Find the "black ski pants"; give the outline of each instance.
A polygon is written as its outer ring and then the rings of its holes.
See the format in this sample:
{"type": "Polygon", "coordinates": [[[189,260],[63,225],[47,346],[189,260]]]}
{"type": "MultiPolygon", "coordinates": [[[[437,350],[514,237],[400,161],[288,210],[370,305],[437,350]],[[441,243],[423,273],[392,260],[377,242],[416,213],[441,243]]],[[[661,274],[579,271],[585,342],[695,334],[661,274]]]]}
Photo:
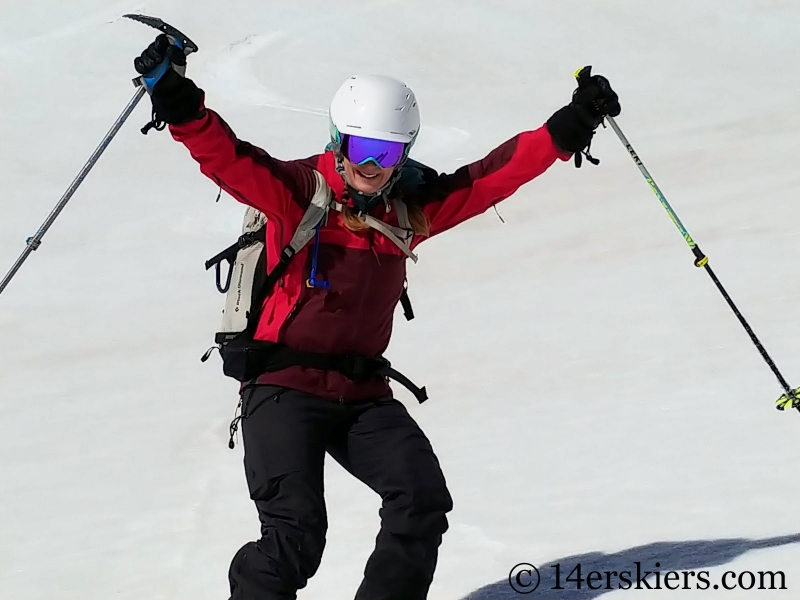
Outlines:
{"type": "MultiPolygon", "coordinates": [[[[323,466],[326,453],[382,497],[381,524],[374,551],[368,559],[355,600],[425,600],[432,580],[442,537],[448,527],[446,515],[453,507],[439,463],[426,436],[400,402],[390,397],[347,405],[295,391],[269,386],[253,386],[243,390],[241,420],[245,470],[251,498],[255,501],[261,524],[261,538],[242,547],[233,558],[229,573],[232,600],[294,600],[297,592],[318,569],[325,545],[327,518],[323,486],[323,466]]],[[[347,597],[337,589],[331,597],[347,597]]]]}

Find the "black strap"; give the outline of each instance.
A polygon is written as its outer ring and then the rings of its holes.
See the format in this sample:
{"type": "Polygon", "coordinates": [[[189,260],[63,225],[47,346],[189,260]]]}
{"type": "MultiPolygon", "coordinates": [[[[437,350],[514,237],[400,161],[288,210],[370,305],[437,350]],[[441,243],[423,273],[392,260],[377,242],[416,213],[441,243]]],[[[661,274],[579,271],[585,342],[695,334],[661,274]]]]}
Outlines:
{"type": "Polygon", "coordinates": [[[236,242],[205,262],[206,271],[214,266],[216,270],[216,287],[220,293],[227,293],[229,289],[233,271],[233,267],[239,250],[249,247],[258,242],[265,243],[266,235],[266,224],[258,230],[246,233],[240,236],[236,242]],[[221,285],[221,263],[228,260],[229,266],[225,284],[221,285]]]}
{"type": "Polygon", "coordinates": [[[404,287],[401,296],[400,301],[404,311],[404,315],[407,321],[413,320],[415,317],[412,305],[407,291],[407,287],[404,287]]]}
{"type": "Polygon", "coordinates": [[[591,138],[590,141],[586,148],[574,154],[574,159],[576,168],[580,168],[582,165],[582,156],[584,156],[588,161],[594,165],[599,165],[600,160],[592,156],[590,152],[591,148],[591,138]]]}
{"type": "Polygon", "coordinates": [[[206,270],[224,260],[231,262],[235,261],[238,251],[248,247],[258,242],[265,243],[266,226],[262,226],[260,229],[242,234],[235,243],[231,245],[210,259],[205,262],[205,266],[206,270]]]}
{"type": "Polygon", "coordinates": [[[418,387],[409,379],[407,377],[390,366],[387,360],[387,365],[378,369],[375,373],[396,381],[408,389],[415,397],[419,403],[423,403],[428,397],[426,387],[418,387]]]}
{"type": "Polygon", "coordinates": [[[251,305],[251,309],[248,315],[248,324],[246,330],[254,332],[258,324],[263,305],[267,298],[271,293],[277,283],[283,276],[296,253],[289,244],[282,250],[279,262],[267,275],[251,305]]]}
{"type": "Polygon", "coordinates": [[[151,129],[155,129],[156,131],[160,131],[164,130],[167,124],[163,120],[159,119],[154,107],[151,114],[151,121],[149,122],[143,127],[140,130],[142,134],[147,135],[151,129]]]}
{"type": "Polygon", "coordinates": [[[377,376],[388,378],[396,381],[408,389],[420,403],[428,399],[426,388],[417,386],[407,377],[392,367],[390,362],[383,357],[372,358],[352,355],[337,355],[297,350],[278,343],[258,341],[250,343],[252,359],[258,362],[258,370],[265,373],[279,371],[293,366],[297,366],[325,371],[337,371],[359,384],[377,376]]]}

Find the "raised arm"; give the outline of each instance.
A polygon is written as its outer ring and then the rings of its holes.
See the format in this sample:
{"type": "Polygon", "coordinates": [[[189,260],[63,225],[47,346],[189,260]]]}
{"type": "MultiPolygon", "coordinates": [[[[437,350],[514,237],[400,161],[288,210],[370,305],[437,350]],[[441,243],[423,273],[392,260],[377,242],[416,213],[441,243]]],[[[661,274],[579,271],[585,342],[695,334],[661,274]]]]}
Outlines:
{"type": "Polygon", "coordinates": [[[514,193],[524,184],[539,176],[559,159],[567,161],[571,155],[556,148],[548,129],[544,126],[536,130],[522,133],[507,141],[492,151],[483,159],[460,168],[452,174],[444,174],[426,179],[423,193],[426,197],[424,211],[430,222],[431,237],[482,213],[514,193]]]}
{"type": "Polygon", "coordinates": [[[185,77],[186,59],[182,51],[170,43],[166,36],[160,35],[134,62],[135,69],[141,73],[151,97],[153,108],[153,120],[148,129],[162,123],[169,124],[173,138],[184,144],[199,165],[201,171],[239,201],[264,213],[271,220],[281,221],[288,217],[293,220],[301,215],[314,191],[316,183],[313,173],[308,167],[295,161],[279,161],[265,151],[237,138],[230,128],[218,114],[204,106],[204,93],[192,80],[185,77]]]}
{"type": "Polygon", "coordinates": [[[316,184],[311,170],[295,161],[282,161],[274,158],[265,151],[237,138],[225,121],[211,109],[203,109],[199,118],[177,125],[169,125],[174,139],[184,144],[199,165],[201,172],[214,181],[237,200],[262,212],[270,219],[281,221],[287,213],[297,213],[304,210],[316,184]]]}
{"type": "Polygon", "coordinates": [[[424,179],[422,193],[425,212],[430,222],[430,235],[435,235],[479,214],[513,194],[518,188],[541,174],[559,159],[566,160],[575,154],[577,167],[581,165],[582,156],[596,163],[588,151],[594,132],[606,116],[616,117],[622,112],[617,96],[604,76],[591,75],[591,67],[585,67],[577,73],[578,86],[573,93],[571,102],[554,113],[543,126],[538,129],[520,134],[498,147],[481,160],[461,168],[452,174],[445,175],[427,174],[424,179]]]}

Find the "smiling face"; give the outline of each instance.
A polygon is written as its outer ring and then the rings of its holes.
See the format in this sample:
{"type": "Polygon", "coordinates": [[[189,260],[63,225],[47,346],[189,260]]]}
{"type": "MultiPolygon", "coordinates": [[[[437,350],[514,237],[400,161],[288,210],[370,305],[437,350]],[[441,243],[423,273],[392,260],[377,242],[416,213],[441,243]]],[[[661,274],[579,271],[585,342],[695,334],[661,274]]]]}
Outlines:
{"type": "Polygon", "coordinates": [[[380,191],[389,181],[394,171],[394,168],[381,168],[376,164],[371,162],[364,165],[356,165],[344,157],[343,162],[347,182],[357,191],[363,194],[368,195],[374,194],[380,191]]]}

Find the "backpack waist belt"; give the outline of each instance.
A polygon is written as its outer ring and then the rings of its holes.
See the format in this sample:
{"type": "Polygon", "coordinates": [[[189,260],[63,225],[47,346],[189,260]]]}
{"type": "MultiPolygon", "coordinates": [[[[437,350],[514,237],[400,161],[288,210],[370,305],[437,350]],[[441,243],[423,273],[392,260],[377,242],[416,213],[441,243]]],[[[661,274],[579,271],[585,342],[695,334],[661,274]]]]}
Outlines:
{"type": "Polygon", "coordinates": [[[254,380],[263,374],[279,371],[293,366],[338,372],[357,383],[362,383],[379,376],[393,380],[407,388],[421,404],[428,399],[426,388],[417,386],[407,377],[392,367],[390,362],[384,357],[366,357],[354,355],[339,355],[297,350],[278,343],[249,339],[238,336],[231,339],[220,339],[224,333],[216,340],[223,355],[223,368],[225,375],[244,383],[254,380]]]}

